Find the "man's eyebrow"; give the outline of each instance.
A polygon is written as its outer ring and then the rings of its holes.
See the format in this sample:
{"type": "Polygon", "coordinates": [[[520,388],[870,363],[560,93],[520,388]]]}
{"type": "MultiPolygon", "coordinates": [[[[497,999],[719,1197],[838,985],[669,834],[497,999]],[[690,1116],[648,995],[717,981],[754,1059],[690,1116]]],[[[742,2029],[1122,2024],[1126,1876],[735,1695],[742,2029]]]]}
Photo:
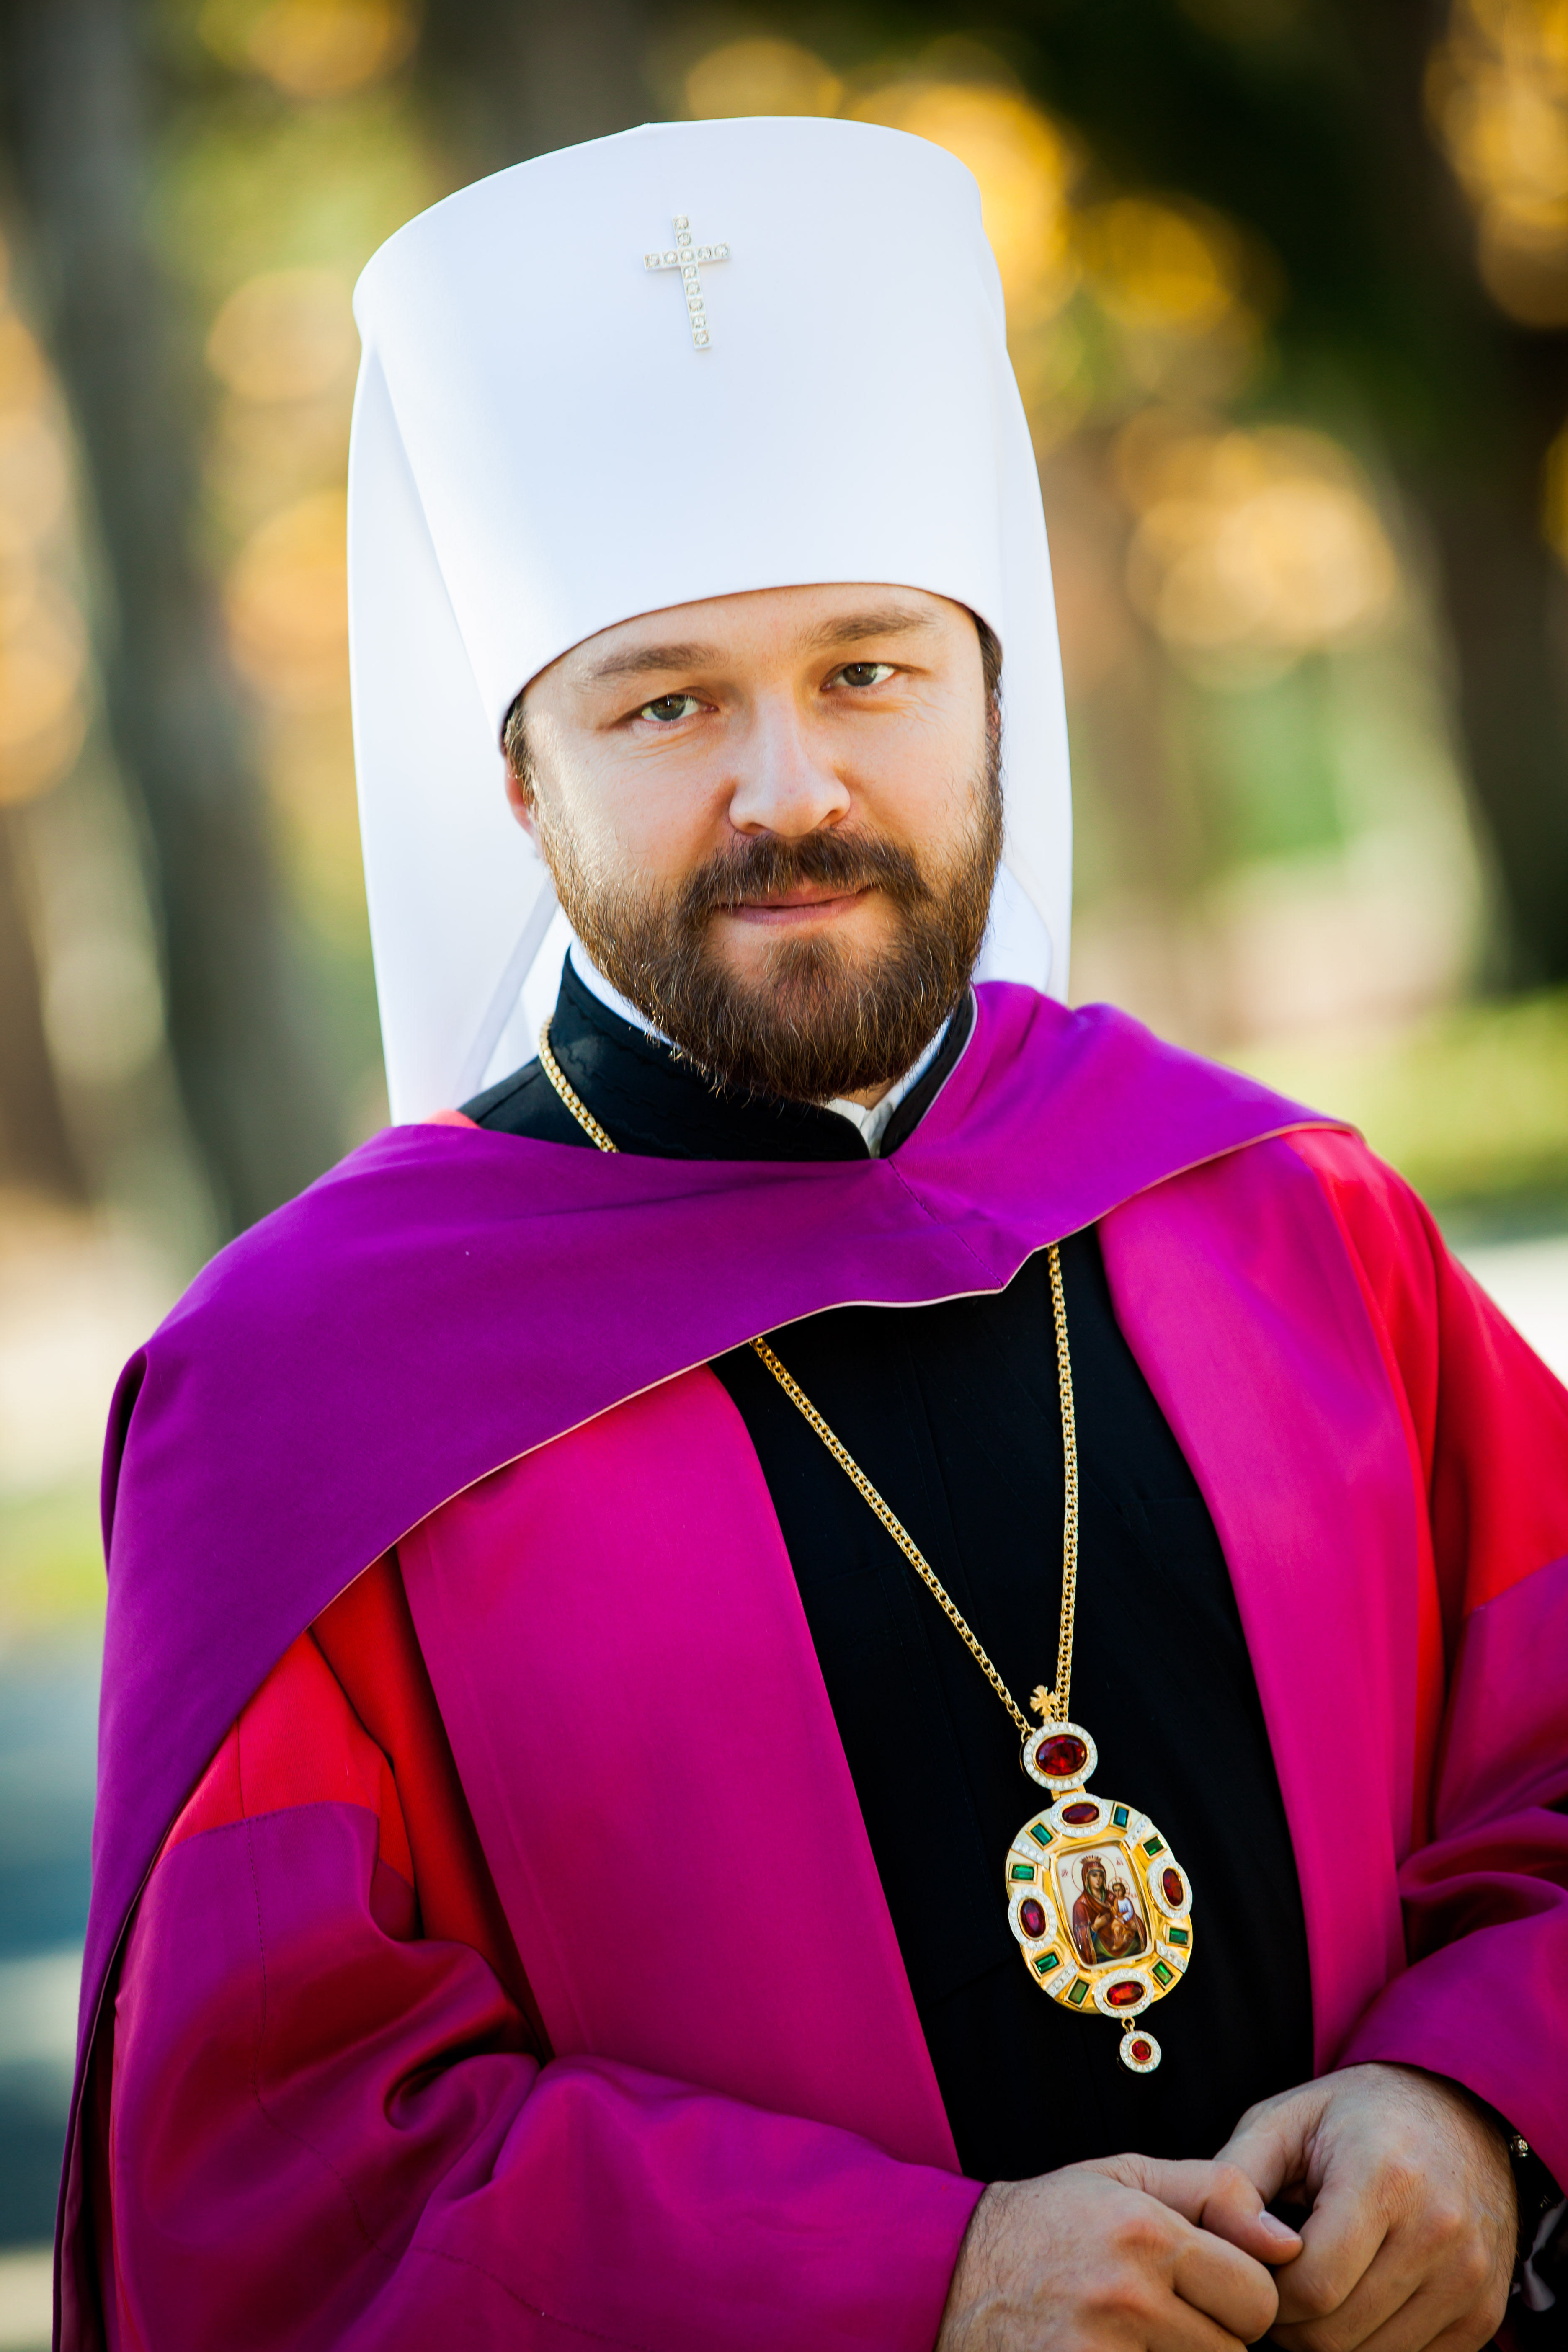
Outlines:
{"type": "Polygon", "coordinates": [[[838,616],[809,633],[803,642],[812,649],[826,649],[874,638],[901,635],[928,630],[937,625],[937,615],[911,607],[887,605],[838,616]]]}
{"type": "MultiPolygon", "coordinates": [[[[583,682],[591,685],[671,671],[693,670],[721,664],[725,657],[720,648],[698,642],[678,641],[633,647],[607,655],[586,669],[583,682]]],[[[935,616],[910,607],[886,606],[838,616],[808,632],[801,641],[808,649],[824,650],[876,638],[903,635],[936,626],[935,616]]]]}
{"type": "Polygon", "coordinates": [[[722,657],[716,647],[693,642],[674,642],[628,648],[619,653],[612,653],[595,664],[584,673],[584,682],[591,684],[666,671],[696,669],[717,662],[722,657]]]}

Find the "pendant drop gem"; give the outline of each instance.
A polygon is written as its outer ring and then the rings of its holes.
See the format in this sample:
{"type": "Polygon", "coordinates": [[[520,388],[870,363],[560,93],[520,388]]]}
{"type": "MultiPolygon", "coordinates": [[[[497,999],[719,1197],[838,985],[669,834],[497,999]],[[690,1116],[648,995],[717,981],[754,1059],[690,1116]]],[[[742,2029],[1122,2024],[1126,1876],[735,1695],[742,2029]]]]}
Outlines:
{"type": "Polygon", "coordinates": [[[1010,1847],[1005,1866],[1010,1924],[1034,1982],[1064,2007],[1105,2016],[1122,2025],[1120,2060],[1134,2074],[1152,2074],[1161,2063],[1160,2043],[1136,2019],[1179,1985],[1193,1955],[1191,1885],[1156,1825],[1135,1808],[1097,1796],[1086,1785],[1099,1763],[1095,1742],[1082,1726],[1049,1716],[1042,1690],[1032,1702],[1046,1722],[1025,1734],[1020,1762],[1026,1774],[1051,1795],[1052,1802],[1023,1825],[1010,1847]]]}
{"type": "Polygon", "coordinates": [[[1133,2031],[1130,2026],[1123,2035],[1119,2053],[1122,2063],[1135,2074],[1147,2074],[1158,2067],[1162,2055],[1159,2044],[1149,2032],[1133,2031]]]}

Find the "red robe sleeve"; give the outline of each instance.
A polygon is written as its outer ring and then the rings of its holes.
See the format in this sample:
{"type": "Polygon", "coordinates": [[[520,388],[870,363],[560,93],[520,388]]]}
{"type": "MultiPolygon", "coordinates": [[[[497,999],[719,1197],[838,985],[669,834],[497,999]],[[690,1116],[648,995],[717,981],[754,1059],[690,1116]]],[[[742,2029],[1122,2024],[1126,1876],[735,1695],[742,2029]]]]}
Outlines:
{"type": "Polygon", "coordinates": [[[1436,1606],[1423,1633],[1421,1747],[1433,1763],[1416,1780],[1431,1793],[1399,1874],[1410,1962],[1367,2010],[1339,2060],[1407,2063],[1462,2082],[1531,2140],[1561,2180],[1568,2180],[1568,1393],[1445,1247],[1427,1213],[1402,1181],[1350,1137],[1315,1132],[1292,1139],[1330,1197],[1379,1337],[1426,1505],[1436,1606]]]}
{"type": "Polygon", "coordinates": [[[393,2347],[625,2346],[648,2352],[795,2352],[931,2347],[977,2184],[894,2159],[855,2135],[598,2060],[553,2060],[547,2048],[461,1797],[393,1560],[379,1563],[289,1651],[233,1728],[167,1839],[136,1911],[100,2054],[94,2201],[105,2336],[110,2347],[277,2352],[393,2352],[393,2347]]]}

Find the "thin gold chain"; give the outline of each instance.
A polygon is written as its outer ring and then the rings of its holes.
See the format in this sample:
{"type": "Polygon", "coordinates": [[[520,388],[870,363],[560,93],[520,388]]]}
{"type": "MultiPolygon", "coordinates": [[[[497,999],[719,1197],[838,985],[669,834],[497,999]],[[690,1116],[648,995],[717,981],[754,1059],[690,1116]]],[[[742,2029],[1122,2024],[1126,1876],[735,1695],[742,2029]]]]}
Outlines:
{"type": "Polygon", "coordinates": [[[1051,1244],[1047,1255],[1056,1340],[1064,1465],[1063,1567],[1057,1674],[1048,1713],[1058,1721],[1068,1720],[1073,1650],[1079,1555],[1079,1484],[1074,1395],[1064,1288],[1058,1245],[1051,1244]]]}
{"type": "Polygon", "coordinates": [[[600,1150],[606,1153],[616,1153],[618,1149],[606,1131],[589,1111],[571,1086],[553,1055],[550,1040],[550,1023],[547,1018],[541,1030],[539,1040],[539,1056],[546,1075],[561,1100],[600,1150]]]}
{"type": "MultiPolygon", "coordinates": [[[[1063,1436],[1065,1492],[1062,1591],[1056,1684],[1051,1693],[1037,1688],[1031,1702],[1036,1712],[1047,1719],[1068,1720],[1074,1631],[1079,1548],[1079,1490],[1073,1390],[1065,1298],[1058,1248],[1053,1244],[1047,1251],[1055,1331],[1063,1436]]],[[[984,1649],[908,1531],[765,1340],[758,1337],[750,1344],[920,1575],[968,1649],[1020,1731],[1026,1736],[1032,1728],[984,1649]]],[[[540,1032],[540,1064],[562,1101],[601,1152],[614,1153],[619,1149],[577,1096],[552,1054],[548,1020],[540,1032]]]]}
{"type": "Polygon", "coordinates": [[[1027,1734],[1031,1727],[979,1640],[900,1520],[763,1338],[755,1338],[751,1346],[847,1475],[928,1587],[1022,1733],[1027,1734]]]}

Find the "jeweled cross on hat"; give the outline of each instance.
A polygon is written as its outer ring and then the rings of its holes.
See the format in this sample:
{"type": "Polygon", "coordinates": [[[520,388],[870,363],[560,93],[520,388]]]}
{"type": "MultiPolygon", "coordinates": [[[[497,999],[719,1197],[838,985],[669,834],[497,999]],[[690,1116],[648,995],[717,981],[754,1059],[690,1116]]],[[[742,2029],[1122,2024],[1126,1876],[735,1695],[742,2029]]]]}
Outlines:
{"type": "Polygon", "coordinates": [[[687,215],[674,217],[675,248],[644,255],[645,268],[651,270],[680,270],[694,347],[700,350],[709,347],[710,339],[700,273],[701,264],[727,261],[731,254],[727,244],[695,246],[687,215]]]}

